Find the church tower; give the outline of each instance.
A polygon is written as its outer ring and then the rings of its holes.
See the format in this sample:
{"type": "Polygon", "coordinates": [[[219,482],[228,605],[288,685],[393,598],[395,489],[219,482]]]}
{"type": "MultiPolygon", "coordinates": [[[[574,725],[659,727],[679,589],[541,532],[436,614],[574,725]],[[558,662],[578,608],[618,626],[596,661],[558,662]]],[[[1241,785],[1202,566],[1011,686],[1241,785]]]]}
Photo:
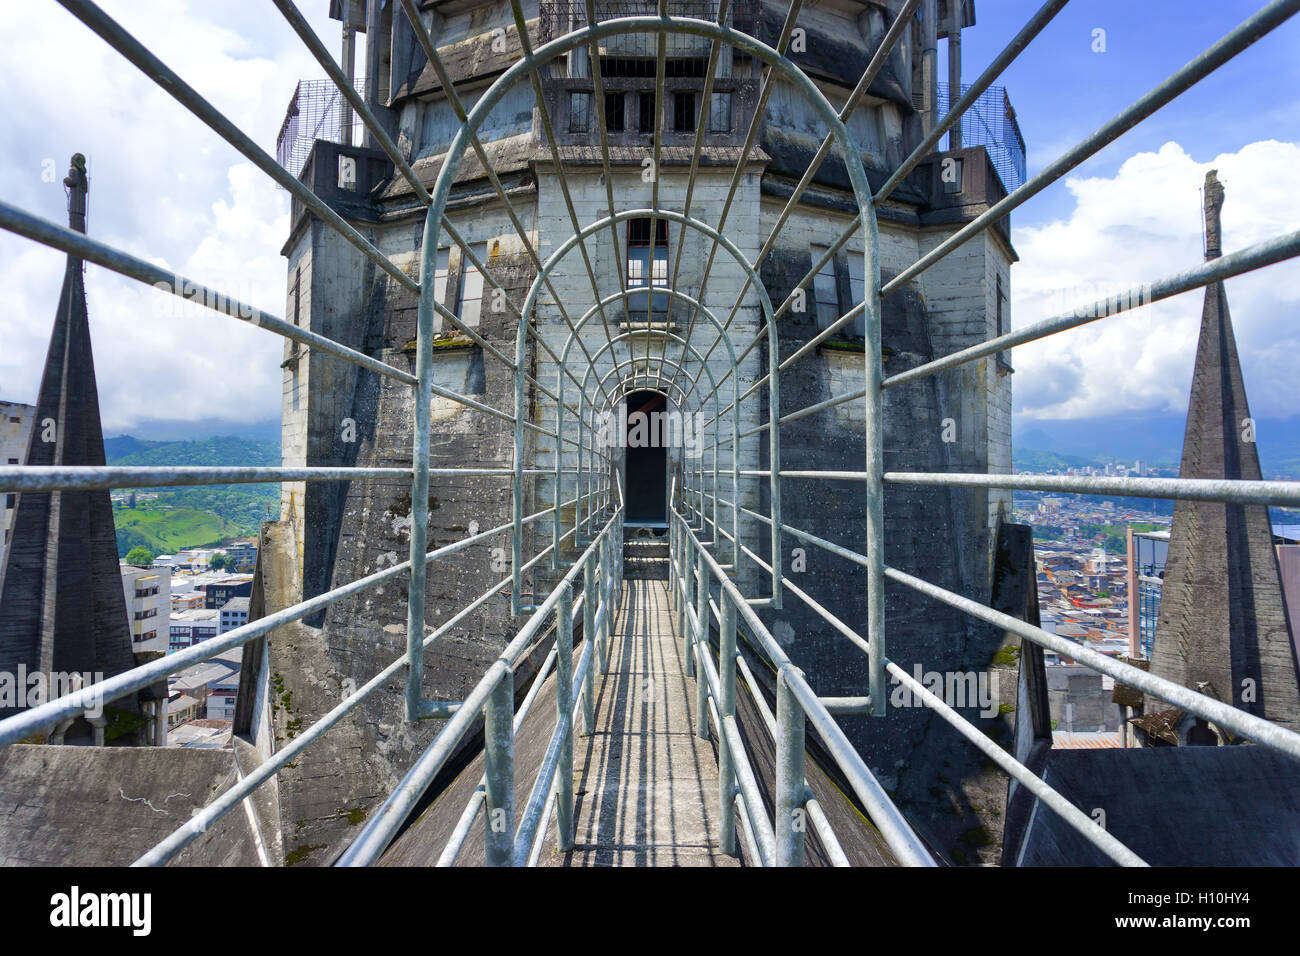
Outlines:
{"type": "MultiPolygon", "coordinates": [[[[0,583],[0,670],[14,677],[13,691],[0,699],[0,718],[136,666],[120,575],[110,492],[103,490],[28,492],[18,495],[10,544],[0,583]]],[[[69,255],[40,388],[26,462],[28,466],[103,466],[106,462],[88,320],[83,261],[69,255]]],[[[110,743],[112,716],[122,716],[124,724],[139,724],[140,701],[133,695],[106,704],[103,714],[77,719],[54,730],[50,743],[110,743]]],[[[66,180],[70,229],[85,233],[88,185],[84,155],[77,153],[66,180]]],[[[127,732],[117,742],[135,738],[127,732]]]]}
{"type": "MultiPolygon", "coordinates": [[[[1300,723],[1300,690],[1294,646],[1288,624],[1267,506],[1180,500],[1176,503],[1151,672],[1213,696],[1265,719],[1295,730],[1300,723]]],[[[1223,282],[1207,285],[1191,391],[1180,472],[1180,478],[1261,480],[1259,458],[1223,282]]],[[[1225,191],[1213,169],[1207,173],[1204,190],[1206,261],[1221,256],[1221,210],[1225,191]]],[[[1192,728],[1193,742],[1212,742],[1209,728],[1192,728]]],[[[1168,710],[1165,703],[1147,698],[1146,714],[1168,710]]]]}

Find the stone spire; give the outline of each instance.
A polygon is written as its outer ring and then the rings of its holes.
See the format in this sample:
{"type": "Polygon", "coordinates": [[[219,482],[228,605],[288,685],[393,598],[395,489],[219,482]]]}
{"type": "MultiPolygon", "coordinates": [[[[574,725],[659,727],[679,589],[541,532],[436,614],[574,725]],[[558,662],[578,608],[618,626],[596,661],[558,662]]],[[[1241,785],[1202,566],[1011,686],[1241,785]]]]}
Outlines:
{"type": "MultiPolygon", "coordinates": [[[[1294,729],[1300,726],[1300,689],[1295,648],[1288,626],[1268,507],[1178,500],[1175,510],[1151,668],[1152,673],[1196,689],[1207,683],[1218,697],[1254,714],[1294,729]]],[[[1226,297],[1222,282],[1207,286],[1192,384],[1180,472],[1182,478],[1260,480],[1261,469],[1226,297]]],[[[1204,196],[1207,260],[1221,255],[1220,211],[1225,193],[1213,170],[1206,177],[1204,196]]],[[[1169,709],[1169,704],[1147,697],[1146,714],[1169,709]]]]}
{"type": "MultiPolygon", "coordinates": [[[[136,666],[117,556],[115,531],[109,490],[58,492],[29,492],[18,495],[0,593],[0,673],[99,674],[108,677],[136,666]]],[[[26,465],[105,465],[105,456],[81,260],[69,255],[38,397],[26,465]]],[[[70,228],[85,232],[87,187],[84,156],[76,154],[66,180],[70,228]]],[[[31,700],[0,700],[0,717],[24,709],[31,700]]],[[[138,713],[138,701],[132,696],[108,704],[114,708],[138,713]]]]}
{"type": "Polygon", "coordinates": [[[1217,170],[1207,171],[1203,193],[1203,202],[1205,245],[1205,259],[1208,261],[1221,256],[1221,225],[1220,218],[1224,197],[1224,188],[1217,178],[1217,170]]]}
{"type": "Polygon", "coordinates": [[[86,234],[86,210],[88,187],[84,154],[76,153],[71,158],[69,174],[63,181],[68,197],[69,228],[79,232],[86,234]]]}

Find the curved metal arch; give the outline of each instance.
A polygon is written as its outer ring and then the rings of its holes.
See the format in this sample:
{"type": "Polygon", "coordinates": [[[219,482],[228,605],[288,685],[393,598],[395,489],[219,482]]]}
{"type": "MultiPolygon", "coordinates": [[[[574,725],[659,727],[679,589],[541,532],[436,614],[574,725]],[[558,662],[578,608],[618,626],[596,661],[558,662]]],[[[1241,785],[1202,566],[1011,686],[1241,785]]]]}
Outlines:
{"type": "MultiPolygon", "coordinates": [[[[607,37],[640,33],[663,35],[682,33],[723,42],[762,61],[793,84],[827,125],[847,170],[858,207],[864,241],[864,320],[866,327],[865,383],[869,394],[880,386],[880,281],[876,219],[870,188],[859,156],[838,114],[808,76],[774,48],[725,25],[691,18],[647,16],[622,18],[590,24],[545,44],[505,70],[476,103],[450,145],[433,190],[424,229],[420,271],[421,283],[417,322],[417,376],[426,381],[432,369],[433,262],[444,211],[470,139],[503,96],[530,72],[571,50],[607,37]]],[[[869,416],[866,427],[867,548],[871,561],[868,571],[868,627],[871,650],[871,694],[882,715],[884,698],[883,585],[883,489],[882,422],[869,416]]],[[[425,570],[424,548],[427,542],[427,462],[432,401],[420,388],[415,401],[413,504],[411,554],[413,580],[425,570]]],[[[408,605],[408,694],[417,693],[423,668],[417,649],[423,628],[423,594],[408,605]]],[[[772,597],[761,604],[781,608],[781,521],[779,496],[772,499],[772,597]]],[[[516,483],[513,490],[512,515],[516,542],[521,535],[523,498],[519,473],[524,443],[522,417],[516,413],[516,483]]],[[[772,472],[780,470],[779,427],[768,429],[772,472]]],[[[779,375],[768,382],[770,401],[779,420],[779,375]]],[[[768,323],[769,348],[778,352],[775,323],[768,323]]],[[[516,377],[517,403],[521,409],[522,379],[516,377]]]]}
{"type": "MultiPolygon", "coordinates": [[[[715,406],[714,433],[715,444],[713,449],[716,469],[718,420],[721,416],[721,403],[716,378],[703,360],[700,352],[685,339],[673,333],[642,329],[632,329],[610,339],[595,351],[584,375],[582,385],[583,394],[579,396],[578,417],[580,428],[587,381],[595,369],[595,364],[606,351],[611,351],[618,342],[641,336],[662,335],[679,343],[702,363],[709,377],[715,406]]],[[[558,542],[560,538],[560,520],[559,503],[561,495],[562,458],[557,446],[553,492],[552,529],[553,541],[557,546],[552,552],[552,568],[558,568],[558,542]]],[[[598,379],[598,389],[603,391],[605,382],[616,372],[633,364],[634,360],[630,355],[626,360],[617,363],[603,376],[598,379]]],[[[556,434],[560,432],[563,410],[562,392],[561,400],[557,406],[556,434]]],[[[512,592],[517,588],[522,592],[522,570],[513,576],[512,592]]],[[[673,383],[686,405],[695,387],[688,391],[673,383]]],[[[515,567],[522,569],[522,540],[520,540],[520,553],[515,555],[515,567]]],[[[621,292],[609,297],[610,302],[636,293],[621,292]]],[[[733,471],[738,484],[738,461],[733,449],[733,471]]],[[[605,304],[601,303],[591,308],[584,318],[588,318],[605,304]]],[[[732,415],[733,435],[738,431],[736,416],[732,415]]],[[[733,375],[733,391],[738,395],[739,386],[733,375]]],[[[579,452],[579,481],[581,481],[581,446],[579,452]]],[[[575,510],[575,529],[581,523],[575,510]]],[[[690,299],[682,293],[675,293],[679,298],[690,299]]],[[[733,493],[738,493],[738,487],[733,487],[733,493]]]]}
{"type": "MultiPolygon", "coordinates": [[[[698,309],[718,330],[720,339],[725,342],[732,360],[732,368],[736,368],[736,355],[729,337],[714,314],[697,300],[687,294],[671,289],[665,289],[661,294],[684,301],[698,309]]],[[[591,307],[577,323],[575,333],[571,333],[561,353],[562,361],[567,359],[568,351],[576,336],[576,331],[580,329],[608,304],[640,293],[632,289],[612,294],[591,307]]],[[[578,398],[580,411],[586,399],[586,384],[597,358],[610,348],[614,342],[624,340],[628,335],[621,335],[611,339],[596,351],[580,385],[582,391],[578,398]]],[[[556,433],[559,434],[563,419],[563,385],[561,380],[558,390],[556,433]]],[[[648,335],[659,334],[686,344],[686,340],[666,331],[660,332],[646,329],[641,331],[648,335]]],[[[701,359],[700,366],[707,371],[716,395],[717,382],[706,362],[701,359]]],[[[683,390],[683,394],[688,396],[699,386],[698,376],[692,381],[690,390],[683,390]]],[[[661,375],[662,369],[667,363],[665,358],[661,358],[656,373],[661,375]]],[[[734,403],[738,414],[739,391],[738,384],[733,390],[737,397],[734,403]]],[[[603,392],[603,383],[608,376],[597,379],[603,392]]],[[[699,357],[699,351],[690,346],[691,353],[699,357]]],[[[683,370],[681,363],[672,363],[677,370],[683,370]]],[[[715,423],[722,414],[720,409],[715,415],[715,423]]]]}
{"type": "MultiPolygon", "coordinates": [[[[774,310],[769,295],[756,270],[738,247],[719,231],[697,218],[673,211],[641,208],[620,212],[595,222],[565,240],[547,260],[542,271],[531,283],[520,316],[527,316],[534,310],[544,276],[589,236],[625,220],[652,216],[693,228],[718,242],[738,263],[758,292],[766,326],[773,323],[774,310]]],[[[571,330],[561,358],[567,358],[570,342],[593,316],[589,313],[579,320],[571,330]]],[[[521,323],[516,342],[516,362],[520,361],[525,348],[527,327],[521,323]]],[[[728,332],[714,318],[714,324],[719,330],[719,334],[726,337],[734,366],[738,360],[728,332]]],[[[610,302],[609,298],[601,300],[602,306],[610,302]]],[[[637,287],[636,294],[642,294],[641,287],[637,287]]],[[[656,295],[665,293],[650,291],[656,295]]]]}
{"type": "MultiPolygon", "coordinates": [[[[720,340],[726,344],[732,363],[733,401],[728,407],[736,409],[731,416],[732,431],[731,449],[733,480],[733,501],[738,502],[739,456],[739,376],[735,373],[738,360],[729,336],[713,312],[693,297],[673,289],[667,289],[662,293],[691,305],[717,328],[720,340]]],[[[708,364],[696,349],[680,336],[641,330],[647,334],[664,334],[666,338],[680,342],[695,355],[702,373],[707,373],[715,398],[713,459],[715,487],[717,479],[717,459],[719,444],[719,423],[723,415],[717,380],[708,364]]],[[[566,358],[577,331],[594,318],[596,314],[608,304],[637,293],[629,289],[613,294],[594,306],[580,319],[561,353],[562,360],[566,358]]],[[[582,390],[577,403],[580,434],[582,425],[581,418],[583,406],[586,402],[586,384],[594,367],[589,365],[580,385],[582,390]]],[[[563,382],[558,389],[561,399],[557,405],[556,434],[562,431],[563,401],[563,382]]],[[[775,474],[769,476],[769,494],[779,496],[779,476],[775,474]]],[[[696,373],[689,390],[681,390],[687,400],[699,385],[700,373],[696,373]]],[[[600,347],[592,357],[593,362],[606,351],[611,349],[615,340],[611,339],[607,344],[600,347]]],[[[738,520],[733,520],[733,550],[739,548],[738,531],[738,520]]],[[[667,362],[666,354],[661,354],[656,372],[662,382],[662,371],[667,362]]],[[[608,374],[598,379],[598,392],[608,395],[603,383],[609,378],[608,374]]],[[[679,363],[671,363],[677,371],[684,371],[684,366],[679,363]]],[[[675,373],[668,383],[677,386],[677,377],[675,373]]],[[[716,527],[717,507],[715,499],[713,516],[716,527]]],[[[733,567],[737,567],[737,555],[733,554],[733,567]]],[[[700,491],[702,495],[703,479],[701,467],[700,491]]],[[[738,506],[733,511],[733,519],[737,518],[738,506]]],[[[579,472],[581,475],[581,452],[579,452],[579,472]]],[[[558,529],[553,525],[554,534],[558,535],[558,529]]],[[[618,341],[629,336],[619,336],[618,341]]],[[[645,369],[649,375],[649,364],[645,369]]]]}
{"type": "MultiPolygon", "coordinates": [[[[527,318],[535,311],[542,286],[549,279],[550,271],[590,236],[623,221],[646,216],[657,216],[697,230],[715,241],[731,254],[749,278],[760,299],[764,328],[774,328],[774,312],[770,297],[757,272],[739,248],[719,231],[698,219],[677,212],[638,208],[620,212],[592,223],[567,239],[548,258],[538,275],[531,283],[522,308],[516,339],[516,368],[526,368],[527,318]]],[[[563,432],[565,368],[571,348],[585,326],[610,304],[643,293],[639,288],[619,291],[601,299],[572,326],[559,355],[556,432],[557,437],[563,432]]],[[[694,307],[696,316],[702,314],[717,330],[719,340],[725,344],[731,361],[733,382],[739,378],[737,368],[739,360],[731,336],[713,312],[693,297],[672,288],[651,294],[679,299],[694,307]]],[[[731,405],[737,410],[733,420],[732,467],[738,467],[739,437],[735,422],[740,400],[738,390],[731,405]]],[[[586,400],[586,383],[589,376],[584,374],[578,404],[579,443],[584,425],[581,409],[586,400]]],[[[776,377],[780,358],[778,349],[769,347],[769,381],[776,377]]],[[[774,473],[769,478],[769,500],[780,502],[780,477],[774,473]]],[[[521,415],[524,407],[521,379],[516,376],[516,416],[521,415]]],[[[553,540],[558,539],[558,504],[553,519],[553,540]]],[[[779,406],[770,406],[768,415],[779,419],[779,406]]],[[[606,349],[602,346],[590,359],[589,368],[606,349]]],[[[666,361],[662,354],[658,362],[660,378],[666,361]]],[[[558,567],[558,548],[552,555],[552,567],[558,567]]],[[[579,483],[581,487],[582,456],[579,448],[579,483]]],[[[692,381],[692,392],[701,379],[698,373],[692,381]]],[[[717,438],[716,423],[722,412],[715,410],[715,443],[717,438]]],[[[686,371],[678,365],[672,380],[686,371]]],[[[521,464],[516,462],[516,475],[522,480],[521,464]]],[[[717,384],[711,372],[709,376],[716,394],[717,384]]],[[[513,556],[517,565],[523,559],[521,553],[513,556]]],[[[557,450],[557,490],[560,457],[557,450]]],[[[773,570],[773,587],[780,589],[773,570]]],[[[778,398],[769,390],[769,403],[778,398]]],[[[599,387],[603,392],[605,378],[601,378],[599,387]]],[[[625,338],[620,336],[609,339],[609,343],[625,338]]],[[[581,521],[575,513],[575,527],[581,521]]],[[[718,447],[714,448],[715,466],[718,447]]],[[[773,547],[779,546],[774,536],[773,547]]]]}
{"type": "MultiPolygon", "coordinates": [[[[641,386],[645,389],[658,391],[671,401],[685,408],[691,392],[686,390],[677,382],[665,379],[661,374],[652,385],[641,386]],[[665,386],[674,389],[680,397],[680,401],[671,397],[661,390],[665,386]]],[[[596,511],[592,506],[590,496],[591,488],[588,484],[587,507],[587,518],[582,518],[581,509],[584,498],[581,492],[581,484],[583,475],[582,458],[582,450],[580,447],[578,461],[578,480],[579,484],[578,511],[575,515],[575,525],[580,527],[584,521],[588,521],[596,511]]],[[[616,360],[612,370],[601,378],[598,385],[606,395],[618,401],[622,396],[610,396],[604,389],[604,383],[612,373],[619,372],[633,365],[634,359],[630,356],[624,360],[616,360]]],[[[584,396],[580,394],[577,407],[577,415],[581,423],[584,396]]],[[[622,380],[615,389],[616,394],[631,378],[640,377],[638,372],[622,380]]],[[[582,384],[584,395],[586,379],[593,369],[589,365],[582,384]]],[[[593,460],[589,474],[593,479],[595,475],[594,453],[593,460]]],[[[595,430],[594,424],[585,426],[594,438],[595,430]]],[[[603,455],[603,459],[612,465],[612,455],[603,455]]],[[[594,416],[595,407],[592,403],[591,408],[594,416]]]]}
{"type": "MultiPolygon", "coordinates": [[[[732,490],[733,502],[738,502],[732,509],[732,567],[739,567],[739,467],[738,456],[732,451],[732,490]]],[[[713,524],[717,527],[717,499],[716,495],[718,439],[721,400],[716,380],[706,362],[700,362],[710,380],[715,408],[715,416],[712,423],[714,427],[713,466],[715,489],[713,512],[713,524]]],[[[699,351],[684,338],[675,334],[642,329],[633,329],[614,338],[597,350],[593,359],[612,348],[615,342],[635,336],[665,335],[679,343],[696,357],[697,361],[701,359],[699,351]]],[[[617,363],[598,380],[602,391],[604,382],[622,369],[633,365],[635,360],[630,357],[617,363]]],[[[668,385],[677,389],[686,404],[697,385],[693,382],[690,390],[685,390],[674,380],[668,380],[668,385]]],[[[701,496],[701,515],[703,512],[703,467],[701,463],[698,492],[701,496]]],[[[738,430],[737,415],[732,415],[733,438],[738,430]]],[[[590,365],[584,376],[584,393],[586,379],[594,369],[590,365]]],[[[673,367],[679,369],[684,368],[679,362],[672,362],[673,367]]],[[[733,390],[738,392],[738,383],[733,381],[733,390]]],[[[701,406],[703,403],[703,393],[701,393],[701,406]]],[[[558,537],[558,528],[553,531],[558,537]]],[[[555,489],[558,494],[558,481],[555,489]]]]}
{"type": "MultiPolygon", "coordinates": [[[[656,293],[687,303],[713,325],[727,349],[732,366],[733,400],[729,408],[733,408],[731,453],[733,474],[733,500],[738,502],[738,469],[739,443],[738,419],[740,398],[737,354],[728,332],[712,311],[688,294],[669,288],[656,293]]],[[[641,293],[639,288],[615,292],[596,303],[573,325],[560,353],[561,366],[567,361],[569,353],[581,330],[608,305],[641,293]]],[[[715,399],[713,457],[716,484],[718,441],[718,424],[722,416],[717,380],[701,354],[683,338],[670,333],[639,330],[648,335],[659,334],[683,344],[697,359],[702,370],[707,373],[715,399]]],[[[553,267],[587,235],[620,221],[639,216],[643,210],[631,210],[599,221],[569,239],[547,260],[546,269],[553,267]]],[[[577,417],[580,437],[584,424],[582,410],[587,398],[586,387],[595,362],[617,342],[632,337],[626,334],[611,338],[594,353],[580,384],[581,391],[577,401],[577,417]]],[[[665,212],[665,217],[686,225],[691,225],[727,244],[728,248],[754,279],[759,278],[738,248],[714,229],[678,213],[669,215],[665,212]]],[[[564,413],[564,372],[562,367],[557,372],[557,413],[555,431],[557,436],[562,433],[564,413]]],[[[555,491],[555,511],[552,517],[553,542],[559,539],[559,510],[560,455],[557,440],[555,491]]],[[[521,314],[527,317],[536,306],[535,298],[540,286],[541,275],[532,285],[521,314]]],[[[774,471],[769,477],[769,493],[771,500],[778,501],[780,493],[780,477],[774,471]]],[[[521,321],[517,337],[517,357],[525,353],[526,323],[521,321]]],[[[737,506],[733,511],[733,549],[739,548],[737,506]]],[[[759,287],[765,310],[770,317],[771,301],[760,282],[759,287]]],[[[516,382],[516,410],[519,415],[523,408],[518,376],[516,382]]],[[[698,373],[691,381],[691,389],[681,391],[687,397],[698,387],[700,378],[698,373]]],[[[515,471],[522,487],[522,459],[516,455],[515,471]]],[[[779,351],[769,349],[769,364],[774,367],[779,361],[779,351]]],[[[666,356],[660,355],[657,373],[663,382],[662,371],[667,362],[666,356]]],[[[519,536],[520,552],[512,556],[517,567],[522,562],[522,536],[519,536]]],[[[582,458],[581,441],[578,455],[579,487],[581,487],[582,458]]],[[[558,547],[552,554],[552,567],[558,567],[558,547]]],[[[607,375],[598,379],[598,391],[603,392],[607,375]]],[[[678,363],[672,363],[676,371],[684,372],[684,367],[678,363]]],[[[513,589],[522,589],[521,574],[513,589]]],[[[733,554],[732,567],[738,567],[738,557],[733,554]]],[[[715,499],[713,516],[716,527],[717,508],[715,499]]],[[[677,374],[667,381],[676,386],[677,374]]],[[[575,528],[582,521],[575,512],[575,528]]],[[[779,409],[769,409],[769,414],[779,415],[779,409]]],[[[773,568],[774,587],[778,586],[773,568]]],[[[771,318],[766,318],[767,325],[772,326],[771,318]]],[[[774,537],[773,546],[779,546],[774,537]]]]}

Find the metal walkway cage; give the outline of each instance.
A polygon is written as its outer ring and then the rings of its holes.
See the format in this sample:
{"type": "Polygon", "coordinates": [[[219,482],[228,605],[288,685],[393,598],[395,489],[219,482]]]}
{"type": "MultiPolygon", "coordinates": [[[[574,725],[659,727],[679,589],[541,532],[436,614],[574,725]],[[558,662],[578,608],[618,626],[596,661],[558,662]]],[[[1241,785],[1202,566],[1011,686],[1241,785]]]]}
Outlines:
{"type": "MultiPolygon", "coordinates": [[[[407,652],[139,859],[139,864],[161,865],[276,773],[385,682],[406,672],[406,719],[449,718],[341,858],[343,865],[369,864],[379,857],[471,726],[485,718],[485,778],[444,857],[452,860],[480,810],[505,825],[485,828],[489,864],[528,864],[555,805],[558,845],[572,847],[574,715],[591,706],[593,674],[608,665],[608,636],[621,591],[623,505],[618,456],[601,437],[599,421],[635,389],[659,390],[677,411],[702,414],[711,445],[672,474],[670,586],[698,693],[698,733],[717,735],[721,762],[720,842],[730,852],[740,832],[763,865],[799,865],[804,854],[804,812],[837,862],[846,860],[804,781],[805,727],[811,726],[900,862],[930,866],[933,858],[840,728],[836,713],[868,713],[887,721],[886,680],[893,677],[1114,861],[1135,866],[1144,862],[890,659],[884,605],[886,581],[959,609],[1298,760],[1300,735],[884,565],[883,516],[885,485],[1027,489],[1300,506],[1300,483],[883,472],[882,415],[883,390],[1300,254],[1300,231],[1247,248],[1084,310],[1051,317],[886,379],[881,369],[881,300],[1025,202],[1295,14],[1300,0],[1273,1],[882,287],[875,211],[1066,2],[1048,0],[874,194],[845,126],[921,1],[906,1],[843,109],[836,109],[785,54],[803,4],[793,2],[774,46],[734,27],[727,0],[683,17],[665,0],[608,19],[594,0],[569,5],[567,21],[549,20],[549,41],[533,49],[520,0],[511,1],[523,55],[466,110],[412,0],[400,4],[462,123],[430,192],[289,0],[274,0],[422,203],[428,204],[417,279],[410,277],[90,0],[60,0],[61,4],[403,287],[419,297],[414,375],[68,229],[0,203],[0,226],[61,251],[202,303],[211,309],[387,377],[414,389],[413,468],[0,468],[0,488],[21,493],[266,481],[336,481],[392,476],[411,482],[412,520],[409,559],[209,640],[0,722],[0,745],[11,744],[89,709],[91,694],[110,701],[310,615],[347,596],[401,577],[409,582],[407,652]],[[588,50],[593,66],[621,38],[635,38],[655,55],[661,97],[667,45],[690,38],[709,49],[709,80],[724,45],[762,63],[761,103],[778,79],[794,88],[825,125],[822,147],[755,256],[744,255],[725,219],[761,123],[755,111],[720,222],[702,222],[691,210],[701,142],[698,137],[683,206],[663,207],[656,182],[649,208],[621,209],[610,185],[605,216],[580,222],[541,87],[542,71],[572,50],[588,50]],[[504,298],[519,321],[515,353],[505,354],[434,299],[435,253],[444,234],[499,289],[446,214],[452,186],[470,150],[478,158],[537,271],[522,307],[504,298]],[[621,239],[616,224],[633,217],[661,218],[705,235],[712,244],[704,281],[718,254],[744,278],[730,315],[715,314],[670,281],[663,289],[692,316],[683,331],[670,333],[625,308],[637,285],[602,298],[591,266],[595,245],[621,239]],[[478,132],[507,91],[531,85],[573,233],[543,262],[484,152],[478,132]],[[854,220],[785,301],[771,303],[757,273],[815,172],[833,150],[845,162],[858,208],[854,220]],[[506,600],[527,621],[463,701],[429,701],[420,694],[425,648],[486,602],[506,600]],[[756,612],[802,601],[868,658],[870,681],[859,698],[825,698],[810,686],[756,612]],[[542,676],[553,666],[558,686],[555,730],[526,807],[514,808],[513,737],[537,690],[514,712],[514,664],[553,620],[557,641],[542,676]],[[778,323],[832,255],[852,239],[863,243],[864,301],[783,360],[775,347],[778,323]],[[739,629],[765,653],[778,676],[775,714],[759,702],[776,739],[776,814],[765,809],[735,718],[739,629]],[[512,424],[516,449],[513,469],[431,469],[431,401],[435,395],[512,424]],[[778,391],[782,373],[841,328],[860,319],[865,328],[864,388],[781,416],[778,391]],[[510,480],[513,506],[511,522],[430,551],[427,536],[429,478],[442,475],[510,480]],[[865,458],[862,471],[781,470],[781,425],[848,402],[865,405],[865,458]],[[433,561],[508,533],[512,540],[510,574],[425,634],[426,570],[433,561]],[[435,314],[470,338],[514,375],[516,406],[494,408],[433,382],[432,346],[435,314]],[[798,540],[867,570],[867,620],[842,620],[786,579],[782,542],[798,540]],[[782,492],[847,481],[859,484],[867,514],[858,549],[843,547],[782,522],[782,492]],[[591,307],[576,316],[552,285],[555,264],[576,253],[591,278],[591,307]],[[525,515],[525,481],[549,479],[553,490],[548,507],[525,515]],[[767,369],[742,389],[740,365],[766,340],[767,369]],[[769,468],[741,470],[739,450],[762,442],[769,468]],[[525,591],[525,577],[550,568],[552,582],[544,594],[525,591]],[[599,322],[606,341],[593,355],[580,331],[599,322]],[[553,401],[551,414],[529,413],[528,389],[553,401]],[[550,448],[551,467],[529,467],[533,446],[550,448]],[[708,358],[720,349],[729,370],[715,377],[708,358]],[[607,312],[629,316],[625,331],[615,333],[607,312]],[[574,622],[586,637],[575,661],[574,622]],[[538,350],[536,375],[526,360],[530,344],[538,350]]],[[[607,187],[611,163],[599,94],[594,99],[607,187]]],[[[649,159],[659,168],[664,110],[659,110],[649,159]]]]}

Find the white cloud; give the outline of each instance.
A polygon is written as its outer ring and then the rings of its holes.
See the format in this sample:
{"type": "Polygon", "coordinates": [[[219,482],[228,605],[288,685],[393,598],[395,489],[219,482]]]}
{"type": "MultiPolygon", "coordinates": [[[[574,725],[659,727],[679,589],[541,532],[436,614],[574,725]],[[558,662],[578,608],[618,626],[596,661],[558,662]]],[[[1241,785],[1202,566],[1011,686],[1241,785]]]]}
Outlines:
{"type": "MultiPolygon", "coordinates": [[[[1068,219],[1013,231],[1021,261],[1012,271],[1013,324],[1020,327],[1149,281],[1189,269],[1203,260],[1200,190],[1207,170],[1216,168],[1227,192],[1222,216],[1225,254],[1300,228],[1300,195],[1295,188],[1296,169],[1300,169],[1300,144],[1264,140],[1199,163],[1175,142],[1129,158],[1112,178],[1075,178],[1065,181],[1077,204],[1068,219]]],[[[1198,290],[1014,349],[1016,413],[1043,419],[1096,417],[1126,412],[1185,412],[1204,295],[1198,290]]],[[[1227,293],[1252,413],[1260,417],[1288,417],[1296,411],[1295,356],[1300,355],[1300,264],[1293,260],[1227,281],[1227,293]]]]}
{"type": "MultiPolygon", "coordinates": [[[[90,170],[89,227],[90,235],[280,316],[285,305],[285,264],[278,251],[287,237],[289,200],[286,193],[80,22],[54,4],[45,4],[0,24],[0,44],[11,54],[0,60],[0,88],[6,91],[6,135],[0,143],[0,197],[47,219],[67,223],[62,181],[72,152],[86,153],[90,170]],[[54,184],[41,179],[48,159],[57,171],[54,184]]],[[[283,344],[280,337],[178,300],[160,316],[156,291],[92,265],[86,279],[102,415],[108,435],[150,419],[185,421],[210,418],[256,421],[279,417],[283,344]]],[[[263,0],[184,4],[169,0],[104,2],[105,10],[272,155],[285,108],[297,81],[323,72],[279,14],[263,0]]],[[[7,233],[0,233],[0,342],[0,398],[31,402],[36,395],[63,273],[63,255],[7,233]]],[[[329,20],[323,2],[300,5],[329,50],[338,46],[339,24],[329,20]]]]}

